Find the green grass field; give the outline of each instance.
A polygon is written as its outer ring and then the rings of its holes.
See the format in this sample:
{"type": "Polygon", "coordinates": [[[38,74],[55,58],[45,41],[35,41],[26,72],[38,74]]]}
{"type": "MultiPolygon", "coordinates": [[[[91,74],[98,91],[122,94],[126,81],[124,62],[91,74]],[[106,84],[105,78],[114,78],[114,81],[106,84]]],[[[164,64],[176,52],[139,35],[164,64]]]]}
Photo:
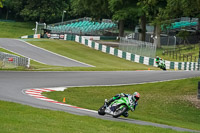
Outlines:
{"type": "Polygon", "coordinates": [[[35,23],[21,22],[0,22],[0,38],[18,38],[24,35],[33,35],[34,33],[34,31],[32,30],[35,26],[35,23]]]}
{"type": "MultiPolygon", "coordinates": [[[[115,56],[104,53],[90,48],[78,43],[70,41],[58,40],[39,39],[37,40],[29,39],[25,39],[29,42],[37,46],[48,50],[59,54],[79,61],[95,66],[96,67],[71,67],[53,66],[42,64],[35,61],[31,60],[31,67],[28,69],[24,68],[24,70],[28,70],[49,71],[103,71],[132,70],[148,70],[149,67],[152,70],[158,70],[158,68],[141,64],[128,61],[124,59],[119,58],[115,56]]],[[[14,54],[16,54],[11,52],[4,49],[0,48],[0,51],[9,53],[14,54]]],[[[11,70],[13,70],[12,69],[8,69],[11,70]]],[[[6,69],[1,69],[4,70],[6,69]]]]}
{"type": "Polygon", "coordinates": [[[140,133],[176,133],[177,131],[148,126],[144,126],[132,124],[121,122],[116,122],[110,121],[94,118],[87,116],[82,116],[74,115],[67,113],[59,111],[54,111],[43,109],[34,108],[29,106],[19,104],[10,102],[0,101],[0,133],[108,133],[106,132],[113,133],[131,133],[135,132],[140,133]]]}
{"type": "Polygon", "coordinates": [[[61,102],[64,97],[66,98],[67,104],[75,105],[81,107],[89,109],[98,110],[99,107],[103,105],[104,99],[108,99],[117,94],[121,93],[121,92],[130,94],[134,92],[134,91],[138,91],[141,95],[138,106],[135,112],[129,112],[129,118],[137,119],[147,121],[181,127],[192,129],[200,130],[200,109],[195,106],[196,105],[200,106],[200,100],[198,101],[196,97],[197,91],[197,85],[200,78],[191,78],[187,79],[172,81],[155,83],[151,83],[136,85],[121,86],[91,87],[85,87],[69,88],[62,92],[45,92],[44,95],[50,98],[61,102]]]}
{"type": "Polygon", "coordinates": [[[157,54],[160,58],[161,57],[166,60],[173,61],[182,62],[187,62],[187,57],[184,57],[184,61],[183,60],[183,54],[186,55],[188,55],[188,62],[190,62],[191,60],[192,59],[192,61],[193,62],[197,62],[199,55],[199,46],[197,43],[195,46],[190,44],[191,45],[185,45],[187,46],[182,45],[178,45],[176,48],[177,52],[177,59],[176,56],[176,52],[174,52],[174,56],[173,57],[173,52],[171,52],[171,57],[169,53],[167,54],[168,53],[163,54],[164,49],[160,48],[161,49],[157,49],[157,51],[156,56],[157,54]],[[181,58],[179,58],[179,54],[178,50],[179,48],[182,49],[181,48],[185,50],[181,50],[181,52],[180,50],[181,58]],[[190,49],[186,49],[186,48],[190,47],[192,48],[190,49]],[[195,61],[195,57],[196,55],[196,59],[195,61]],[[191,59],[191,56],[192,54],[192,58],[191,59]]]}
{"type": "MultiPolygon", "coordinates": [[[[78,68],[74,67],[68,68],[58,67],[55,69],[60,70],[79,70],[86,71],[103,71],[130,70],[148,70],[148,68],[156,70],[157,68],[151,66],[147,66],[142,64],[131,62],[124,59],[119,58],[112,55],[107,54],[90,48],[78,43],[70,41],[58,40],[47,40],[42,39],[41,41],[27,41],[30,42],[30,43],[40,47],[59,54],[88,64],[95,66],[96,67],[86,68],[78,68]]],[[[35,68],[37,69],[36,65],[35,68]]]]}

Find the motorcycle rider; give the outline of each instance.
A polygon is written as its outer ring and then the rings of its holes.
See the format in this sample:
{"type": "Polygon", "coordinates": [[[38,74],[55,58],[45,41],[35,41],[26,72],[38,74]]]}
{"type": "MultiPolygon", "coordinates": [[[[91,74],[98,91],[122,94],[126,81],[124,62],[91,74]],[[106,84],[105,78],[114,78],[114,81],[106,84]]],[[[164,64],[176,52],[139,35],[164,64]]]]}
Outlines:
{"type": "MultiPolygon", "coordinates": [[[[133,106],[133,108],[131,108],[131,111],[134,111],[135,110],[137,105],[138,105],[138,102],[137,102],[139,99],[140,98],[140,94],[138,92],[134,92],[131,96],[131,94],[127,94],[123,93],[118,94],[112,98],[111,98],[108,102],[106,98],[105,100],[105,104],[107,107],[114,101],[121,98],[122,97],[126,97],[132,100],[130,100],[130,101],[133,106]]],[[[123,115],[124,117],[128,117],[128,111],[126,111],[123,115]]]]}
{"type": "Polygon", "coordinates": [[[161,60],[163,59],[158,56],[156,58],[156,64],[159,65],[161,60]]]}

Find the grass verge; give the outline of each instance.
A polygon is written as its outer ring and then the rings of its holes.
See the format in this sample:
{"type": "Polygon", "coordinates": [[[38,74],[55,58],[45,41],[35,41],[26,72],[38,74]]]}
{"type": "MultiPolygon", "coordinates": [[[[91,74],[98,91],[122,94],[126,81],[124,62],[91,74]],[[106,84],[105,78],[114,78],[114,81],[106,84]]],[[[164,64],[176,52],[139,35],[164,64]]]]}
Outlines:
{"type": "Polygon", "coordinates": [[[194,45],[190,44],[191,45],[185,45],[187,46],[182,45],[178,45],[176,49],[176,51],[174,51],[174,55],[173,56],[173,51],[170,52],[172,53],[168,53],[167,55],[167,53],[163,54],[164,49],[161,48],[157,49],[156,56],[157,54],[160,58],[161,57],[166,60],[180,62],[197,62],[199,55],[199,46],[198,44],[194,45]],[[179,51],[179,48],[185,49],[180,51],[179,51]],[[188,47],[192,47],[191,49],[187,49],[188,47]],[[183,54],[185,55],[183,59],[183,54]],[[188,60],[186,59],[188,58],[188,60]],[[188,57],[187,56],[188,54],[188,57]]]}
{"type": "Polygon", "coordinates": [[[155,83],[151,83],[136,85],[119,86],[93,87],[85,87],[69,88],[63,92],[52,92],[44,93],[44,95],[52,99],[62,102],[63,97],[66,97],[68,104],[74,105],[85,108],[96,110],[104,103],[104,99],[108,99],[117,94],[122,92],[130,94],[137,90],[141,95],[140,101],[138,106],[135,112],[131,113],[131,110],[130,113],[129,118],[137,119],[175,126],[198,130],[200,130],[200,109],[195,106],[196,105],[200,107],[200,102],[196,98],[197,85],[200,77],[197,78],[193,78],[174,81],[163,82],[155,83]]]}
{"type": "MultiPolygon", "coordinates": [[[[107,54],[93,49],[80,44],[75,42],[70,41],[58,40],[47,40],[42,39],[41,41],[27,41],[30,42],[32,44],[37,46],[59,54],[64,56],[92,65],[97,67],[86,68],[82,68],[72,67],[68,68],[64,67],[60,68],[57,67],[56,70],[78,70],[85,71],[83,70],[90,71],[101,71],[130,70],[148,70],[148,68],[155,70],[156,68],[154,67],[128,61],[124,59],[119,58],[112,55],[107,54]]],[[[40,69],[38,65],[38,68],[36,65],[35,69],[40,69]]]]}
{"type": "MultiPolygon", "coordinates": [[[[29,70],[46,71],[108,71],[127,70],[148,70],[149,67],[152,70],[158,69],[156,68],[151,66],[147,66],[142,64],[131,62],[124,59],[119,58],[112,55],[107,54],[90,48],[72,41],[55,40],[43,39],[25,39],[27,42],[27,40],[34,45],[41,47],[48,50],[59,54],[85,63],[87,63],[97,67],[71,67],[53,66],[44,64],[31,60],[31,65],[29,69],[24,68],[25,71],[29,70]]],[[[11,52],[0,47],[0,51],[8,53],[18,55],[16,54],[11,52]]],[[[11,69],[4,68],[2,69],[0,68],[2,70],[13,70],[11,69]]],[[[13,69],[16,70],[16,69],[17,68],[13,69]]]]}
{"type": "Polygon", "coordinates": [[[0,132],[3,133],[34,133],[38,132],[47,133],[60,133],[64,132],[77,133],[103,133],[107,132],[112,133],[116,133],[116,131],[119,133],[134,133],[132,132],[143,133],[147,132],[150,133],[175,133],[178,131],[174,131],[169,129],[165,129],[148,126],[144,126],[126,123],[120,122],[116,122],[99,119],[86,116],[79,116],[59,111],[54,111],[43,109],[34,108],[29,106],[14,103],[2,101],[0,101],[0,120],[1,118],[0,125],[0,132]]]}
{"type": "MultiPolygon", "coordinates": [[[[71,41],[58,40],[40,39],[24,39],[27,41],[37,46],[48,50],[53,52],[73,59],[95,66],[96,67],[71,67],[53,66],[44,64],[31,60],[31,65],[29,69],[25,68],[23,70],[26,71],[36,70],[39,71],[110,71],[137,70],[147,70],[149,69],[154,70],[158,70],[158,68],[128,61],[124,59],[119,58],[115,56],[104,53],[90,48],[75,42],[71,41]]],[[[11,52],[0,47],[0,51],[8,53],[18,55],[16,54],[11,52]]],[[[2,70],[13,70],[11,69],[5,69],[7,68],[2,69],[0,68],[2,70]]],[[[17,68],[13,69],[16,70],[16,69],[17,68]]]]}
{"type": "Polygon", "coordinates": [[[30,35],[34,34],[34,31],[32,30],[35,26],[35,24],[34,23],[16,22],[0,22],[0,38],[18,38],[24,35],[30,35]]]}

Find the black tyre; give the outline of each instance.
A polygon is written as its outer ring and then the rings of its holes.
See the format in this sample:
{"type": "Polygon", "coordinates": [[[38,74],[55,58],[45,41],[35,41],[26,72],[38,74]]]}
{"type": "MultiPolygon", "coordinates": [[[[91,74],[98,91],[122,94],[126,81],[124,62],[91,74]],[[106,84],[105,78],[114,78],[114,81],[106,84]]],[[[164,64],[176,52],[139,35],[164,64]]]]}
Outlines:
{"type": "Polygon", "coordinates": [[[103,104],[103,106],[99,108],[98,113],[100,115],[105,115],[105,110],[106,108],[103,104]]]}
{"type": "Polygon", "coordinates": [[[166,71],[166,66],[163,66],[163,70],[166,71]]]}
{"type": "Polygon", "coordinates": [[[114,112],[113,117],[116,118],[120,116],[126,112],[128,108],[127,106],[122,105],[120,106],[124,106],[121,110],[119,105],[119,109],[118,107],[114,112]]]}

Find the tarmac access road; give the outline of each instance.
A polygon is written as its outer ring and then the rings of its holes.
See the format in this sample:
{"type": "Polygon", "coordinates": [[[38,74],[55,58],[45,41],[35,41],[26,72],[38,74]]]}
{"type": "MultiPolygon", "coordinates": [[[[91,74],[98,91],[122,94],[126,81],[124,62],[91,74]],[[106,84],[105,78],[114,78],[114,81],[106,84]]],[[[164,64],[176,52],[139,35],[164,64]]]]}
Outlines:
{"type": "Polygon", "coordinates": [[[47,109],[64,111],[67,112],[78,115],[85,115],[98,118],[115,121],[120,121],[137,124],[144,125],[149,125],[164,128],[168,128],[180,131],[198,132],[200,131],[196,131],[188,129],[159,124],[131,119],[123,118],[117,118],[117,119],[107,115],[103,116],[99,116],[96,112],[92,112],[75,108],[63,106],[49,102],[37,99],[28,95],[23,94],[23,89],[42,88],[62,87],[83,86],[91,86],[114,85],[137,84],[151,82],[159,82],[163,81],[180,79],[200,76],[200,71],[118,71],[114,72],[109,71],[103,72],[105,71],[91,72],[83,71],[59,72],[24,72],[4,71],[0,71],[0,100],[9,101],[23,104],[28,105],[39,108],[43,108],[47,109]]]}
{"type": "Polygon", "coordinates": [[[44,64],[52,65],[57,66],[74,67],[94,67],[94,66],[81,62],[65,57],[51,52],[41,48],[35,46],[31,44],[21,40],[16,39],[0,38],[0,47],[1,47],[8,50],[23,56],[26,57],[31,58],[31,59],[44,64]]]}

